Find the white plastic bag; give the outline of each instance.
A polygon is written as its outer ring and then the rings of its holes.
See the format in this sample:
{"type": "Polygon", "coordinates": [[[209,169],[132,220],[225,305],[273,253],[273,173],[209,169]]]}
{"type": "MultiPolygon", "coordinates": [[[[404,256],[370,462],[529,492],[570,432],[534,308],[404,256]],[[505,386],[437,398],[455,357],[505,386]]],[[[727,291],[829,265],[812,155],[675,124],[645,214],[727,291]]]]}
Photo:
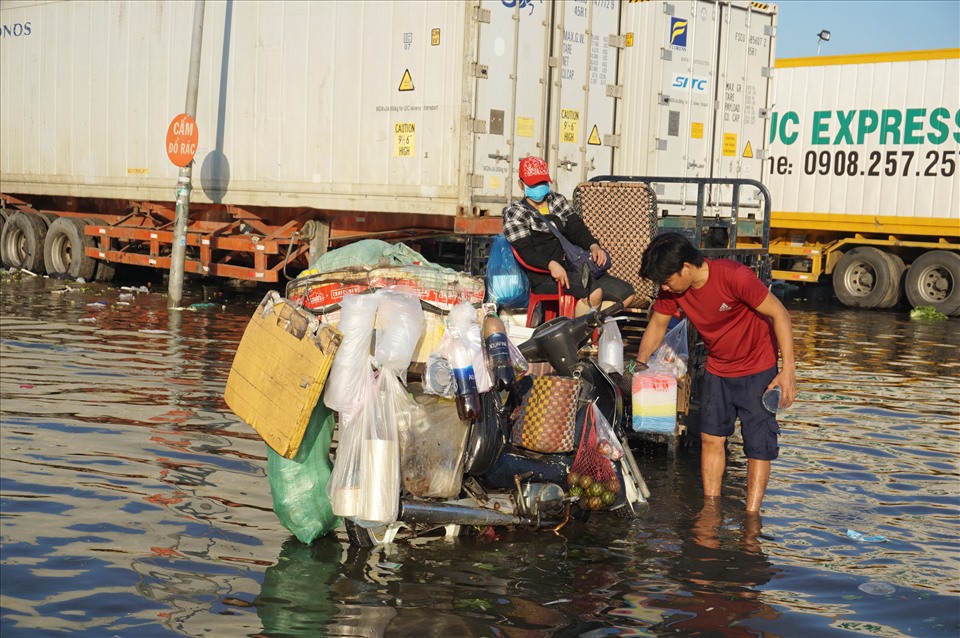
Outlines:
{"type": "Polygon", "coordinates": [[[415,292],[398,288],[380,290],[377,295],[380,299],[376,324],[376,335],[375,358],[380,365],[402,374],[410,364],[423,331],[424,323],[424,316],[419,297],[415,292]]]}
{"type": "Polygon", "coordinates": [[[347,412],[356,408],[358,401],[358,388],[363,375],[370,372],[370,351],[374,324],[380,299],[376,294],[359,295],[351,294],[344,297],[341,302],[340,319],[337,328],[344,336],[335,356],[323,395],[325,404],[330,408],[339,412],[347,412]]]}

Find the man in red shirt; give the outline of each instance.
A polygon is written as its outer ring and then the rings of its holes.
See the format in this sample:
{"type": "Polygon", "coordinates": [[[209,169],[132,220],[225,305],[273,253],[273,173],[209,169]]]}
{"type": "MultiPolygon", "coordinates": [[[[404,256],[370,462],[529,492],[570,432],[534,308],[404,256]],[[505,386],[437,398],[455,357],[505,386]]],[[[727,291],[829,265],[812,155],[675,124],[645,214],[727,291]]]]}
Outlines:
{"type": "Polygon", "coordinates": [[[725,465],[725,439],[734,432],[735,420],[740,419],[744,451],[748,461],[746,510],[751,513],[759,511],[769,478],[771,461],[779,456],[777,437],[779,430],[775,415],[762,407],[761,398],[765,390],[779,386],[781,393],[780,407],[790,406],[796,397],[795,365],[791,319],[786,309],[749,268],[735,261],[723,259],[707,259],[680,233],[665,233],[656,237],[644,251],[640,274],[661,287],[639,347],[637,361],[644,365],[662,341],[672,316],[680,309],[701,334],[708,353],[701,395],[701,470],[705,497],[719,497],[725,465]],[[778,370],[778,354],[783,366],[778,370]]]}

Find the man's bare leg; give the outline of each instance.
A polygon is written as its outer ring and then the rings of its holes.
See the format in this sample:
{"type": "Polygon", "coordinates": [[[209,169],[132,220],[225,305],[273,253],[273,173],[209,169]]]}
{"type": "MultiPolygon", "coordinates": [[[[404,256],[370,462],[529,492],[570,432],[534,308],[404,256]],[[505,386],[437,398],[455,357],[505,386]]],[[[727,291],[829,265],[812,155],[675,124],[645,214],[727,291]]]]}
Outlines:
{"type": "Polygon", "coordinates": [[[771,462],[768,460],[748,459],[747,482],[747,497],[746,510],[749,512],[759,512],[768,482],[770,473],[771,462]]]}
{"type": "Polygon", "coordinates": [[[722,479],[725,468],[725,437],[701,433],[701,468],[704,497],[711,497],[720,496],[722,479]]]}

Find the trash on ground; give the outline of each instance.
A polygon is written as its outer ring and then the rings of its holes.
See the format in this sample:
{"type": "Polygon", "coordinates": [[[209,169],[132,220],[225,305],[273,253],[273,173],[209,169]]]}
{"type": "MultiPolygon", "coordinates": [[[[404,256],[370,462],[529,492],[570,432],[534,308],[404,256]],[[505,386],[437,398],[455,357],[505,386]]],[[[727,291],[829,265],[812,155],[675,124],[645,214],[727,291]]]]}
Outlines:
{"type": "Polygon", "coordinates": [[[872,595],[888,595],[893,594],[896,590],[895,586],[889,583],[881,581],[868,581],[858,586],[859,590],[872,595]]]}
{"type": "Polygon", "coordinates": [[[865,542],[885,542],[887,541],[886,537],[879,535],[865,535],[862,533],[851,529],[847,529],[846,534],[847,538],[848,538],[865,542]]]}

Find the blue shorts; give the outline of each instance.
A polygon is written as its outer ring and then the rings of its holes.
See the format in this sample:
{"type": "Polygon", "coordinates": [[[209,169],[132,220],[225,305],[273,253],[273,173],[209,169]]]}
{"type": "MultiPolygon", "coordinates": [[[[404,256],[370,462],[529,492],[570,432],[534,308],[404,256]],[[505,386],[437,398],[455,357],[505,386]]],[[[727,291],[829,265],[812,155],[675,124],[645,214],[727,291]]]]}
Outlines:
{"type": "Polygon", "coordinates": [[[775,460],[779,453],[778,441],[779,427],[775,416],[764,409],[761,403],[761,398],[766,388],[779,371],[775,365],[766,371],[741,377],[719,377],[707,371],[703,380],[701,402],[700,432],[726,438],[734,433],[735,421],[739,416],[745,456],[750,459],[775,460]]]}

